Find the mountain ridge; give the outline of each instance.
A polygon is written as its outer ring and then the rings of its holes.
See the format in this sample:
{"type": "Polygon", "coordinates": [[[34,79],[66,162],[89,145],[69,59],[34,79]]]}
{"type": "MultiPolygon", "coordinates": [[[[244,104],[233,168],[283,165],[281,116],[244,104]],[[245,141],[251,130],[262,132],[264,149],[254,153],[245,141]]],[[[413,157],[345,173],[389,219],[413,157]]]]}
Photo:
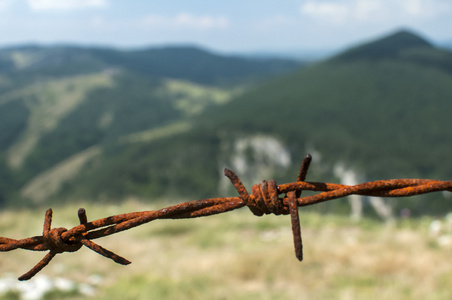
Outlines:
{"type": "Polygon", "coordinates": [[[123,68],[150,76],[174,78],[191,81],[202,84],[214,84],[258,78],[263,78],[292,70],[298,67],[302,64],[296,60],[276,58],[261,59],[257,60],[238,56],[218,54],[202,48],[193,46],[170,46],[128,50],[121,50],[109,48],[95,48],[76,46],[51,46],[25,45],[0,49],[0,72],[20,71],[26,69],[39,71],[41,75],[58,72],[62,75],[67,75],[91,72],[97,72],[107,68],[123,68]]]}
{"type": "MultiPolygon", "coordinates": [[[[394,51],[391,57],[383,49],[384,59],[372,59],[376,50],[363,47],[369,56],[362,55],[349,60],[342,59],[343,52],[337,56],[272,80],[251,90],[219,108],[214,108],[204,122],[203,130],[221,131],[228,127],[229,136],[263,134],[278,137],[293,155],[312,151],[320,154],[320,169],[331,171],[323,173],[322,177],[331,176],[335,164],[340,162],[370,181],[388,178],[422,177],[446,180],[452,177],[452,171],[441,163],[449,160],[448,150],[452,145],[452,130],[449,125],[449,113],[452,109],[452,73],[449,66],[452,62],[452,53],[421,42],[393,49],[402,49],[403,54],[394,51]]],[[[418,212],[431,210],[437,203],[416,202],[418,206],[414,210],[418,212]]],[[[401,201],[393,206],[399,208],[404,205],[413,206],[407,201],[401,201]]],[[[369,44],[378,46],[381,39],[369,44]]],[[[297,173],[294,166],[291,173],[297,173]]],[[[403,36],[397,43],[404,40],[403,36]]]]}
{"type": "MultiPolygon", "coordinates": [[[[362,47],[357,59],[339,59],[343,53],[329,59],[304,67],[299,66],[281,75],[246,86],[223,85],[214,79],[215,84],[203,84],[178,78],[157,77],[148,72],[139,72],[126,61],[121,68],[115,63],[97,64],[102,71],[111,70],[113,85],[91,90],[80,104],[61,120],[55,129],[42,137],[15,177],[15,181],[0,171],[0,191],[8,182],[27,196],[35,192],[24,193],[24,187],[38,187],[59,172],[66,170],[70,175],[43,203],[52,199],[86,198],[99,199],[120,199],[129,195],[149,197],[156,194],[199,198],[218,195],[222,167],[234,165],[243,179],[243,166],[257,174],[278,175],[277,180],[293,181],[297,170],[296,161],[308,152],[313,152],[317,167],[312,170],[310,179],[335,179],[332,170],[335,164],[340,162],[369,179],[405,177],[431,177],[442,179],[452,175],[445,164],[437,164],[448,159],[451,133],[448,125],[452,87],[452,53],[423,43],[421,39],[402,47],[398,45],[405,39],[403,34],[384,40],[376,40],[372,45],[395,43],[391,56],[384,48],[384,59],[373,59],[376,48],[362,47]],[[65,169],[79,153],[81,162],[76,175],[65,169]],[[96,154],[84,161],[83,150],[96,149],[96,154]],[[284,152],[284,160],[272,159],[272,155],[280,155],[284,152]],[[44,173],[54,167],[56,174],[44,173]],[[275,167],[262,169],[263,164],[275,167]],[[238,88],[239,92],[234,92],[231,86],[238,88]]],[[[432,210],[436,203],[426,204],[422,202],[417,208],[432,210]]],[[[5,122],[10,120],[18,132],[22,125],[6,115],[5,122]]],[[[0,165],[5,163],[4,153],[0,152],[0,165]]],[[[15,107],[18,116],[26,106],[15,107]]],[[[27,99],[18,98],[14,102],[18,105],[27,99]]],[[[131,60],[136,60],[145,50],[131,60]]],[[[399,205],[409,205],[406,200],[399,205]]],[[[62,93],[56,99],[65,97],[62,93]]]]}
{"type": "MultiPolygon", "coordinates": [[[[220,64],[220,69],[205,66],[192,73],[169,77],[165,70],[172,70],[177,65],[171,62],[172,54],[162,60],[163,68],[144,71],[137,70],[136,63],[151,50],[132,52],[132,58],[127,56],[131,53],[108,49],[90,49],[64,46],[44,47],[27,45],[0,50],[0,93],[0,147],[0,204],[10,197],[9,203],[18,201],[20,190],[57,165],[91,147],[103,147],[107,144],[130,134],[149,131],[177,122],[196,117],[207,107],[224,103],[234,94],[253,83],[286,71],[271,61],[232,58],[241,73],[233,73],[225,71],[232,60],[228,57],[193,48],[189,51],[220,64]],[[208,84],[200,83],[198,72],[212,75],[208,84]],[[117,56],[113,64],[110,57],[102,56],[103,51],[117,56]]],[[[298,62],[286,60],[277,60],[290,70],[301,66],[298,62]]],[[[186,52],[186,48],[173,49],[179,54],[186,52]]],[[[188,65],[194,65],[197,61],[187,61],[188,65]]],[[[189,60],[187,54],[179,60],[189,60]]],[[[151,60],[156,60],[156,56],[152,55],[151,60]]]]}
{"type": "Polygon", "coordinates": [[[406,29],[401,29],[377,39],[348,49],[333,57],[334,60],[346,60],[369,59],[375,60],[380,59],[391,58],[393,59],[399,56],[405,50],[415,48],[425,48],[430,49],[434,48],[433,44],[413,32],[406,29]]]}

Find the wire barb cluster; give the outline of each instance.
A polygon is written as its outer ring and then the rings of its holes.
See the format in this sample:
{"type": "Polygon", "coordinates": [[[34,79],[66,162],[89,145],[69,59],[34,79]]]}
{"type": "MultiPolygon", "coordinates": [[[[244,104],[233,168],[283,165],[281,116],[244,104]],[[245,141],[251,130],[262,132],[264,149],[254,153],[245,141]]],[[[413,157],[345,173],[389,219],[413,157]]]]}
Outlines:
{"type": "Polygon", "coordinates": [[[247,206],[255,216],[261,216],[265,214],[290,215],[291,219],[295,253],[299,261],[303,260],[303,248],[298,210],[299,206],[305,206],[344,197],[353,194],[384,197],[401,197],[417,195],[438,191],[447,191],[452,192],[452,181],[444,181],[421,179],[392,179],[364,183],[352,186],[346,185],[305,181],[311,161],[311,155],[307,155],[303,160],[296,182],[278,185],[274,180],[263,181],[253,186],[250,195],[239,178],[232,170],[225,169],[224,173],[229,179],[237,190],[239,197],[233,197],[213,198],[182,203],[158,210],[128,213],[104,218],[89,222],[84,208],[79,209],[78,214],[80,224],[70,229],[62,228],[51,228],[52,216],[52,209],[46,211],[42,235],[18,240],[4,237],[0,237],[0,251],[9,251],[17,249],[23,249],[37,251],[49,251],[45,257],[35,266],[31,270],[19,277],[19,280],[27,280],[31,278],[44,268],[59,253],[78,251],[81,247],[85,246],[101,255],[111,259],[117,263],[124,265],[131,264],[128,260],[96,244],[92,240],[133,228],[158,219],[177,219],[203,217],[223,213],[247,206]],[[302,190],[308,190],[321,192],[314,195],[301,197],[302,190]]]}

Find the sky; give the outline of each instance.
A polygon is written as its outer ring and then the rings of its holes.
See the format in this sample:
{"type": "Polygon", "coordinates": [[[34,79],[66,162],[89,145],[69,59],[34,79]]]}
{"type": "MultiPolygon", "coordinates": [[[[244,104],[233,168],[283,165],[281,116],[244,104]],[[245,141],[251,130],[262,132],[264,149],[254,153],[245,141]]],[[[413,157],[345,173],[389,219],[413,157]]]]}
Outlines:
{"type": "Polygon", "coordinates": [[[225,1],[197,0],[0,0],[0,47],[27,43],[48,44],[75,44],[91,46],[112,46],[118,48],[139,48],[172,44],[193,44],[213,50],[227,52],[287,51],[294,50],[310,51],[339,49],[382,36],[401,28],[410,29],[434,42],[452,42],[452,0],[254,0],[231,0],[225,1]]]}

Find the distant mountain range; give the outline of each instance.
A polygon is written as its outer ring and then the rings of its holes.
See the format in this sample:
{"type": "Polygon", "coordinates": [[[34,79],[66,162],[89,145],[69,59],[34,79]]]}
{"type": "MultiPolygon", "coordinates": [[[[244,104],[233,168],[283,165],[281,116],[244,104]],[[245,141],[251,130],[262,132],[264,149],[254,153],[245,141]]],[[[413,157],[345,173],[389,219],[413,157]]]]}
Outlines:
{"type": "Polygon", "coordinates": [[[91,72],[98,72],[110,68],[123,69],[149,76],[187,80],[203,84],[217,84],[265,77],[294,69],[299,63],[293,60],[285,59],[265,59],[253,60],[237,56],[218,55],[203,49],[189,46],[183,47],[164,47],[124,51],[106,48],[89,48],[73,46],[63,46],[45,47],[29,45],[5,48],[0,51],[0,73],[10,72],[21,73],[22,77],[26,73],[31,73],[37,76],[66,76],[91,72]]]}
{"type": "MultiPolygon", "coordinates": [[[[333,169],[339,165],[352,170],[364,180],[401,177],[427,177],[447,180],[452,178],[452,170],[447,163],[452,145],[452,130],[449,123],[452,106],[452,52],[438,48],[414,33],[404,30],[350,49],[323,61],[308,65],[285,59],[250,59],[234,56],[222,56],[197,48],[164,48],[133,51],[71,47],[16,47],[0,50],[0,194],[2,204],[27,203],[42,204],[54,201],[83,199],[112,200],[135,196],[151,199],[175,197],[208,197],[233,193],[222,175],[222,169],[227,166],[235,170],[247,184],[266,178],[293,181],[299,161],[309,151],[315,156],[309,180],[335,180],[333,169]]],[[[423,202],[396,201],[399,206],[408,205],[419,211],[442,211],[445,201],[423,202]]]]}

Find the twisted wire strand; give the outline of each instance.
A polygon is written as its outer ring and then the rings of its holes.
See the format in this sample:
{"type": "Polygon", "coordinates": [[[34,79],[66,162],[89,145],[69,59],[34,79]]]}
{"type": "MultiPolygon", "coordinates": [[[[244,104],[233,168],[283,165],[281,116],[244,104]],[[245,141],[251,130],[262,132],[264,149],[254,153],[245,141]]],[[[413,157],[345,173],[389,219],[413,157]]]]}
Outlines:
{"type": "Polygon", "coordinates": [[[44,258],[29,271],[20,277],[19,280],[27,280],[31,278],[48,265],[56,254],[77,251],[84,246],[120,264],[127,265],[131,262],[93,242],[93,240],[110,235],[142,225],[158,219],[181,219],[203,217],[223,213],[247,206],[254,215],[261,216],[265,214],[290,215],[291,219],[295,253],[299,261],[303,260],[303,249],[298,208],[340,198],[354,194],[367,196],[390,197],[405,197],[440,191],[447,191],[452,192],[452,181],[445,181],[422,179],[393,179],[368,182],[352,186],[348,185],[305,181],[312,157],[308,154],[303,160],[296,182],[278,185],[274,180],[262,181],[252,187],[252,191],[250,195],[239,178],[232,170],[225,169],[224,173],[237,190],[239,197],[227,197],[198,200],[182,203],[157,210],[127,213],[108,217],[89,222],[84,208],[79,209],[78,214],[80,224],[70,229],[62,228],[51,228],[52,216],[52,209],[46,211],[42,235],[17,240],[0,236],[0,251],[11,251],[17,249],[22,249],[34,251],[49,251],[44,258]],[[321,192],[317,194],[301,197],[301,193],[305,190],[321,192]]]}

